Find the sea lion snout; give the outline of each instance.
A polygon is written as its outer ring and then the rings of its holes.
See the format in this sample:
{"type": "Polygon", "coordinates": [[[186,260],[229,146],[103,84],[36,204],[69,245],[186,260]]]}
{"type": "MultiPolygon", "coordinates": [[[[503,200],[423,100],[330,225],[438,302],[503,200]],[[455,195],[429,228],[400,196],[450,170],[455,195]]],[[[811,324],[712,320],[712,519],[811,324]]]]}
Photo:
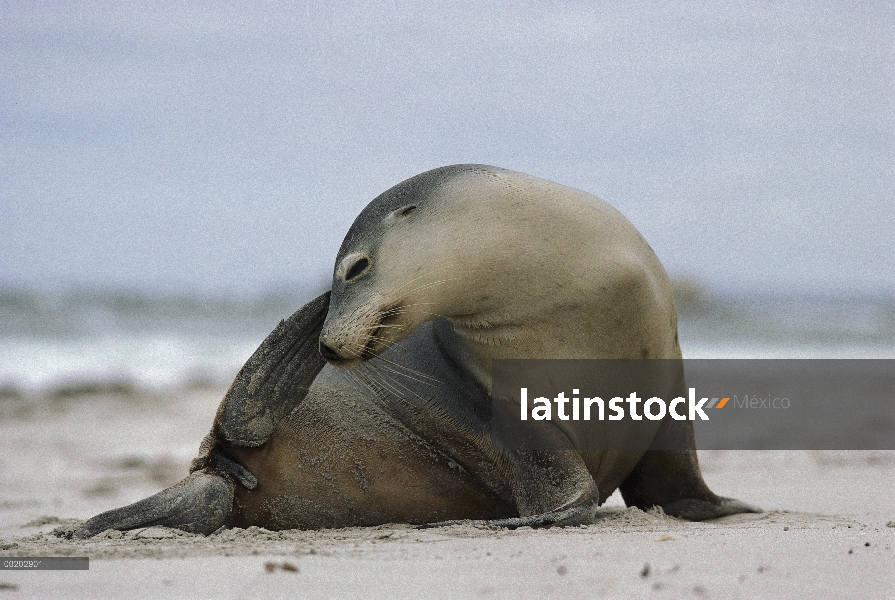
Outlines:
{"type": "Polygon", "coordinates": [[[373,357],[381,351],[380,346],[388,343],[382,330],[382,310],[376,308],[380,303],[374,297],[371,302],[365,302],[346,306],[337,301],[331,305],[318,340],[319,352],[331,365],[338,367],[348,367],[373,357]]]}
{"type": "Polygon", "coordinates": [[[359,363],[375,358],[392,346],[400,342],[421,323],[428,319],[406,310],[404,303],[400,301],[385,303],[379,301],[352,311],[345,317],[337,312],[328,316],[318,340],[319,352],[331,365],[342,368],[354,366],[359,363]]]}
{"type": "Polygon", "coordinates": [[[322,332],[318,339],[318,350],[320,355],[330,364],[337,367],[343,367],[358,361],[359,357],[358,353],[349,351],[355,344],[349,344],[346,349],[346,341],[343,336],[334,331],[330,327],[330,332],[328,336],[326,331],[322,332]]]}

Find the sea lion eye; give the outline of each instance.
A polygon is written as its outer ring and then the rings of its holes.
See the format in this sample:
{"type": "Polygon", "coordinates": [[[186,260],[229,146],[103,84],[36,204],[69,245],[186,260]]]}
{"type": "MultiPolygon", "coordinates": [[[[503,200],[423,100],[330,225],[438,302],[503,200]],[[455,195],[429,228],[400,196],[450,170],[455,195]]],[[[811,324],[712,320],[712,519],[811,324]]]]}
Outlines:
{"type": "Polygon", "coordinates": [[[345,280],[348,281],[356,277],[366,270],[369,264],[369,260],[366,258],[361,258],[352,265],[348,271],[345,276],[345,280]]]}
{"type": "Polygon", "coordinates": [[[410,205],[400,210],[402,211],[400,211],[399,215],[403,217],[408,215],[417,209],[417,206],[413,205],[410,205]]]}

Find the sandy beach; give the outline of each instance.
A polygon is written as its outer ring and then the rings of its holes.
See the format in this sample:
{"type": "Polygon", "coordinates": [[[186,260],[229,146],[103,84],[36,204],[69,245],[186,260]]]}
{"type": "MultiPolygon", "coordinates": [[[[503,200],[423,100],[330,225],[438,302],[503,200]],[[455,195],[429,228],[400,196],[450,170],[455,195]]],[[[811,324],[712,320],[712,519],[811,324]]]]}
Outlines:
{"type": "Polygon", "coordinates": [[[10,397],[0,400],[0,553],[4,556],[90,556],[90,571],[0,571],[0,598],[147,598],[163,596],[175,598],[325,597],[364,598],[420,597],[435,598],[653,597],[736,598],[765,597],[890,597],[895,591],[895,452],[703,451],[700,456],[706,480],[715,491],[762,506],[764,514],[739,515],[707,523],[682,522],[657,512],[626,509],[618,494],[609,499],[593,524],[576,528],[508,531],[474,524],[422,531],[402,524],[336,530],[271,532],[261,529],[229,529],[206,538],[162,528],[107,533],[83,542],[64,537],[81,521],[101,511],[141,499],[184,477],[224,390],[214,387],[167,393],[111,392],[72,394],[55,397],[10,397]]]}
{"type": "MultiPolygon", "coordinates": [[[[0,2],[0,599],[379,598],[895,598],[895,75],[895,2],[198,2],[132,0],[128,2],[0,2]],[[331,318],[266,355],[278,364],[244,380],[247,400],[221,428],[230,442],[262,443],[284,404],[255,402],[265,374],[276,373],[304,349],[345,367],[381,352],[403,335],[413,362],[351,373],[363,398],[394,399],[389,430],[349,424],[355,402],[341,383],[318,396],[328,418],[309,419],[255,454],[260,489],[239,506],[248,515],[254,501],[286,527],[310,521],[293,517],[374,507],[372,522],[433,512],[433,502],[466,509],[461,485],[425,477],[430,464],[469,472],[528,513],[590,486],[581,469],[561,469],[562,460],[514,461],[477,443],[485,406],[465,401],[489,385],[490,358],[683,357],[687,361],[779,361],[780,371],[735,369],[731,380],[685,368],[688,400],[704,480],[712,491],[764,510],[700,523],[626,507],[617,491],[584,526],[509,530],[472,522],[424,530],[405,524],[313,531],[221,528],[207,537],[155,526],[71,539],[84,520],[155,494],[185,478],[230,383],[274,327],[327,290],[333,290],[331,318]],[[4,569],[8,557],[88,557],[87,571],[4,569]],[[718,410],[714,424],[695,423],[696,388],[718,410]],[[802,370],[791,359],[842,361],[802,370]],[[280,473],[287,493],[264,495],[280,473]],[[407,446],[429,461],[417,471],[407,446]],[[449,435],[473,424],[468,439],[449,435]]],[[[519,401],[520,435],[490,438],[498,449],[524,442],[535,421],[551,430],[586,395],[576,385],[519,401]],[[556,422],[527,412],[540,397],[556,399],[556,422]]],[[[645,505],[690,473],[644,462],[630,484],[645,505]]],[[[566,433],[533,440],[612,445],[611,435],[570,422],[566,433]]],[[[632,472],[623,462],[593,454],[595,469],[612,485],[632,472]]],[[[277,376],[275,386],[286,400],[304,381],[277,376]]]]}

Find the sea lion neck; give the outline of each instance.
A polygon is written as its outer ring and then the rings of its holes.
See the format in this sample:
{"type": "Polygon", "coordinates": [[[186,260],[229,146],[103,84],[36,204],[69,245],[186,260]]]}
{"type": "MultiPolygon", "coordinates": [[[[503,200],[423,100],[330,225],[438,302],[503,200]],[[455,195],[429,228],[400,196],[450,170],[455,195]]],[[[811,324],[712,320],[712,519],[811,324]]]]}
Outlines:
{"type": "Polygon", "coordinates": [[[537,341],[530,328],[517,323],[487,324],[480,321],[440,318],[433,323],[433,329],[437,343],[446,359],[458,366],[482,388],[491,394],[492,361],[496,359],[532,358],[541,354],[537,349],[533,350],[532,344],[537,341]]]}

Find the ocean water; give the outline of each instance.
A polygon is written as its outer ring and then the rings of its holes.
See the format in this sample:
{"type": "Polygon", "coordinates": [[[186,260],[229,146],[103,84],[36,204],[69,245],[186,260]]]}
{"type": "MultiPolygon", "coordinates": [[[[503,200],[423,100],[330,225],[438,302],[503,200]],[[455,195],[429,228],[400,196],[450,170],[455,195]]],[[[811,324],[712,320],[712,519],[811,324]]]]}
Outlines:
{"type": "MultiPolygon", "coordinates": [[[[226,386],[266,335],[279,323],[316,294],[280,293],[248,297],[85,290],[42,292],[20,289],[0,289],[0,397],[24,395],[67,395],[107,390],[121,392],[170,390],[200,385],[226,386]]],[[[895,358],[895,298],[842,298],[737,296],[713,297],[684,288],[678,299],[680,343],[686,358],[895,358]]]]}
{"type": "Polygon", "coordinates": [[[0,395],[39,394],[63,395],[106,390],[122,392],[145,390],[160,391],[200,385],[226,385],[271,330],[311,298],[312,294],[277,293],[254,297],[234,297],[89,290],[50,292],[9,289],[0,291],[0,395]]]}
{"type": "Polygon", "coordinates": [[[807,297],[728,296],[701,298],[695,302],[679,297],[679,334],[684,358],[895,358],[895,298],[867,297],[807,297]]]}

